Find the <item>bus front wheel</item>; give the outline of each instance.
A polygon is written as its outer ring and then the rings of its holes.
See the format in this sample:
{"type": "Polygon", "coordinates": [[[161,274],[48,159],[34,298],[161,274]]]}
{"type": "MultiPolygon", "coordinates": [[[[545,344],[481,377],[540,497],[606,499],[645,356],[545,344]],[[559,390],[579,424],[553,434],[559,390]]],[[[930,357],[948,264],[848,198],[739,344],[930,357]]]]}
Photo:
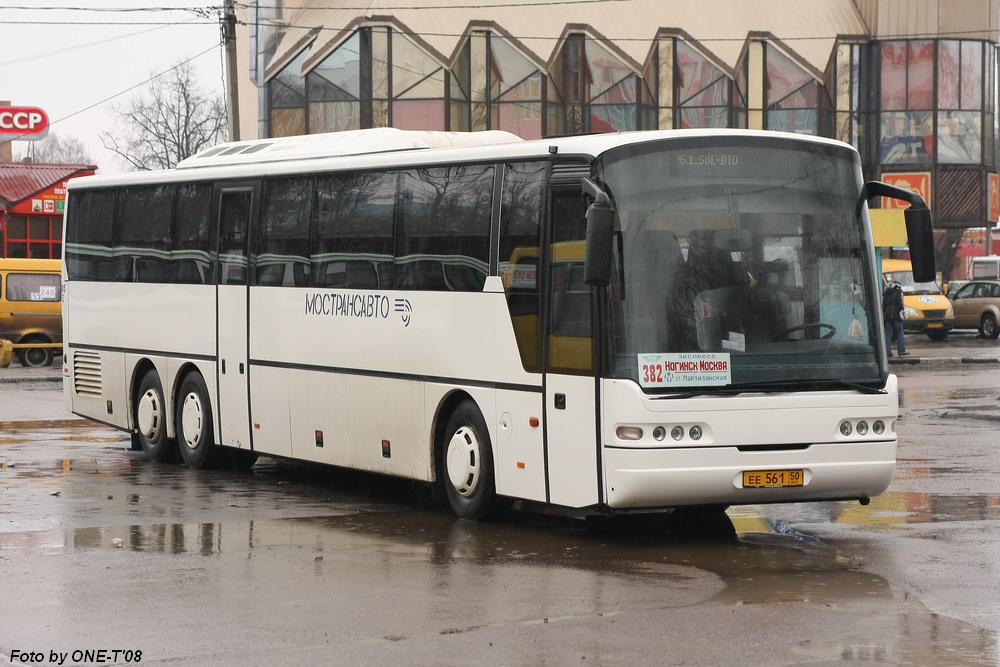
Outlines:
{"type": "Polygon", "coordinates": [[[175,424],[178,446],[183,460],[189,467],[198,469],[212,466],[219,455],[219,449],[214,440],[214,428],[208,390],[200,374],[194,372],[187,375],[181,383],[176,404],[175,424]]]}
{"type": "Polygon", "coordinates": [[[452,510],[460,518],[479,521],[490,517],[496,504],[494,469],[491,443],[485,422],[476,405],[470,401],[465,401],[457,406],[450,416],[438,447],[439,475],[452,510]]]}

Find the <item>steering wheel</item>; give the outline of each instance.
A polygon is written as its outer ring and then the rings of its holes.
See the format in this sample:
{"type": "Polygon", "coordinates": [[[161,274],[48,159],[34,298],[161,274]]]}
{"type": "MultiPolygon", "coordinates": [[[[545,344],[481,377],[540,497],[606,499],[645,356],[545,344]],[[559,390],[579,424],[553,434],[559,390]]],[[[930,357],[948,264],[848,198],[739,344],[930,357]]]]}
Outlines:
{"type": "Polygon", "coordinates": [[[808,323],[790,328],[772,338],[772,342],[792,341],[789,335],[797,331],[803,330],[824,328],[830,330],[819,338],[828,339],[832,337],[836,334],[836,328],[831,324],[820,322],[808,323]]]}

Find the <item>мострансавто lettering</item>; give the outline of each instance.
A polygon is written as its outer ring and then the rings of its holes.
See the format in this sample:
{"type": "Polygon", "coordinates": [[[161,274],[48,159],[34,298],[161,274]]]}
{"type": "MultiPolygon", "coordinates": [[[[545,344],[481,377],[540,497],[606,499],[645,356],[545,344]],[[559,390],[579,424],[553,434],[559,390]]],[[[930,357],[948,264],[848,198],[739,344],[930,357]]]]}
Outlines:
{"type": "Polygon", "coordinates": [[[376,294],[348,293],[305,293],[305,314],[337,317],[360,318],[373,318],[386,319],[391,311],[390,302],[388,297],[376,294]]]}

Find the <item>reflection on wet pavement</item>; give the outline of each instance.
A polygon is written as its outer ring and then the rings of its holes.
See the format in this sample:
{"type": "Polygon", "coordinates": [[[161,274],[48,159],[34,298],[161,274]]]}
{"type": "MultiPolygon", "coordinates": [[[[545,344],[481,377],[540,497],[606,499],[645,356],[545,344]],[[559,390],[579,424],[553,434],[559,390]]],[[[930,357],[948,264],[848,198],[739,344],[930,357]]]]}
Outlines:
{"type": "MultiPolygon", "coordinates": [[[[151,600],[168,616],[197,608],[260,634],[252,653],[259,661],[305,631],[303,656],[321,657],[333,642],[337,657],[435,663],[476,662],[452,657],[496,647],[498,662],[567,662],[567,656],[614,662],[651,662],[664,647],[698,637],[696,664],[718,664],[731,654],[733,636],[753,647],[781,645],[774,653],[746,653],[745,662],[845,661],[926,664],[998,664],[996,602],[971,599],[985,611],[974,623],[931,612],[924,603],[935,597],[907,580],[908,554],[918,555],[928,581],[951,566],[936,544],[936,528],[975,531],[1000,518],[1000,494],[918,491],[931,478],[969,478],[975,465],[958,458],[948,464],[907,441],[918,430],[907,424],[901,434],[900,469],[892,491],[864,506],[846,502],[730,508],[725,525],[677,537],[660,525],[639,523],[623,531],[594,531],[581,521],[517,513],[498,524],[471,524],[424,505],[409,482],[263,458],[251,472],[193,471],[181,466],[149,464],[128,449],[127,438],[97,427],[0,433],[0,563],[10,599],[26,600],[12,637],[76,640],[90,636],[162,638],[142,620],[151,600]],[[557,626],[564,640],[540,639],[542,628],[557,626]],[[440,655],[443,640],[455,647],[440,655]]],[[[189,628],[190,637],[162,647],[161,657],[238,663],[250,649],[189,628]]],[[[983,454],[993,444],[973,438],[965,449],[983,455],[979,470],[992,470],[998,461],[983,454]]],[[[978,564],[986,578],[996,575],[996,564],[978,564]]],[[[939,606],[964,611],[963,601],[944,601],[939,606]]],[[[977,568],[974,552],[958,565],[977,568]]],[[[987,551],[998,544],[993,535],[980,543],[987,551]]]]}

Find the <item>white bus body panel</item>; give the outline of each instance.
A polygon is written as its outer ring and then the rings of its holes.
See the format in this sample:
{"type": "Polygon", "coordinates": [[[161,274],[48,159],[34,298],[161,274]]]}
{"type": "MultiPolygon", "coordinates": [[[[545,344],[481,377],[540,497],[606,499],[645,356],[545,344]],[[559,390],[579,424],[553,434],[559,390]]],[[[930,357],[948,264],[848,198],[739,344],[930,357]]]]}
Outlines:
{"type": "Polygon", "coordinates": [[[644,394],[636,383],[623,380],[603,380],[603,421],[605,489],[608,506],[615,508],[663,507],[696,504],[733,504],[873,496],[886,490],[895,466],[896,434],[890,427],[898,416],[897,380],[890,374],[884,394],[863,394],[852,390],[661,399],[644,394]],[[802,468],[805,472],[803,487],[742,489],[743,470],[802,468]],[[838,425],[845,420],[883,420],[887,429],[883,435],[841,436],[838,425]],[[619,425],[640,426],[644,434],[641,441],[620,441],[615,432],[619,425]],[[741,451],[737,448],[756,445],[809,445],[800,449],[741,451]],[[684,427],[685,437],[675,443],[668,433],[676,424],[684,427]],[[657,442],[651,436],[654,427],[663,425],[669,435],[657,442]],[[705,435],[695,442],[688,435],[691,426],[698,424],[705,435]]]}
{"type": "MultiPolygon", "coordinates": [[[[215,393],[215,286],[66,281],[65,320],[67,381],[63,384],[72,412],[126,429],[132,428],[129,391],[136,365],[143,359],[151,360],[160,376],[168,411],[172,414],[172,399],[178,372],[187,363],[194,363],[202,373],[214,399],[215,393]],[[79,351],[99,359],[101,393],[100,397],[77,393],[75,389],[74,355],[79,351]],[[112,400],[112,414],[107,413],[107,403],[112,400]],[[101,349],[87,349],[94,345],[101,349]]],[[[174,435],[172,419],[168,419],[168,435],[174,435]]]]}
{"type": "Polygon", "coordinates": [[[515,490],[531,490],[528,497],[544,499],[544,466],[540,433],[528,433],[509,454],[499,446],[509,439],[499,434],[496,392],[504,392],[504,411],[513,423],[528,424],[529,417],[540,417],[540,376],[523,371],[505,298],[503,293],[473,292],[464,293],[394,291],[378,292],[351,290],[269,287],[250,287],[250,350],[255,450],[422,480],[434,479],[432,431],[438,408],[447,396],[458,389],[468,394],[481,410],[491,438],[499,493],[521,496],[515,490]],[[382,440],[389,441],[389,457],[383,456],[382,440]],[[316,431],[322,431],[323,447],[316,446],[316,431]],[[284,406],[281,392],[274,387],[288,386],[284,406]],[[489,346],[476,332],[489,334],[489,346]],[[344,300],[352,300],[351,311],[345,311],[344,300]],[[515,385],[524,389],[505,389],[503,385],[515,385]],[[512,399],[512,393],[532,398],[512,399]]]}
{"type": "Polygon", "coordinates": [[[549,469],[550,502],[567,507],[579,508],[597,504],[599,500],[598,490],[599,486],[596,441],[596,390],[594,377],[550,373],[546,375],[546,429],[549,469]],[[561,409],[555,407],[555,394],[564,394],[565,408],[561,409]]]}
{"type": "Polygon", "coordinates": [[[545,477],[545,457],[543,437],[542,405],[543,399],[541,392],[529,392],[498,389],[496,393],[496,427],[493,434],[494,444],[497,494],[542,502],[546,502],[545,477]],[[538,418],[538,426],[531,426],[531,417],[538,418]]]}

